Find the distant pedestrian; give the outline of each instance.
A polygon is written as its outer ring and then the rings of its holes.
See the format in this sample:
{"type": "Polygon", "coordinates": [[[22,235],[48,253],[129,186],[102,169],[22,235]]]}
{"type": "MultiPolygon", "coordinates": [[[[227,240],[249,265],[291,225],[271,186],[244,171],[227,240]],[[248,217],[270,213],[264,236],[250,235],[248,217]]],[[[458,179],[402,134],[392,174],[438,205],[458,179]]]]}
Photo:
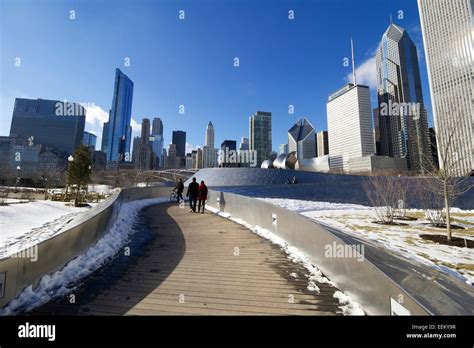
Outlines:
{"type": "Polygon", "coordinates": [[[179,204],[180,200],[184,200],[182,194],[184,190],[184,185],[182,179],[180,178],[178,183],[174,189],[176,191],[177,195],[177,201],[179,204]]]}
{"type": "Polygon", "coordinates": [[[190,212],[196,212],[196,204],[198,196],[199,189],[199,185],[196,181],[196,178],[193,178],[191,183],[189,185],[187,191],[186,196],[189,197],[190,212]]]}
{"type": "Polygon", "coordinates": [[[204,181],[201,181],[198,192],[199,192],[198,197],[199,201],[198,206],[198,212],[200,212],[201,211],[201,207],[202,205],[202,212],[200,213],[204,213],[205,209],[205,203],[207,199],[208,190],[206,185],[205,185],[204,181]]]}

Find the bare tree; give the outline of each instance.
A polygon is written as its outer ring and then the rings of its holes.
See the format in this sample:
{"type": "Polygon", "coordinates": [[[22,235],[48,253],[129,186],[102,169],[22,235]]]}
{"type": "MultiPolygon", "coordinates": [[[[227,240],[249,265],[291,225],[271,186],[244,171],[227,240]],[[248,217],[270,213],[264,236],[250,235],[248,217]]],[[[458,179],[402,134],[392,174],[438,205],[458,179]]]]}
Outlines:
{"type": "MultiPolygon", "coordinates": [[[[370,176],[364,181],[363,186],[369,201],[374,208],[379,221],[386,224],[395,224],[394,219],[399,215],[398,212],[401,206],[400,201],[406,198],[406,196],[401,196],[400,182],[401,178],[392,176],[370,176]]],[[[405,201],[403,201],[403,208],[405,205],[405,201]]]]}
{"type": "Polygon", "coordinates": [[[51,189],[52,188],[56,186],[60,180],[63,174],[61,168],[57,167],[46,167],[41,171],[41,175],[40,180],[44,188],[45,192],[44,199],[46,200],[48,197],[48,193],[51,189]]]}
{"type": "Polygon", "coordinates": [[[453,202],[460,196],[466,193],[474,187],[472,180],[470,180],[471,171],[469,169],[463,172],[460,163],[465,160],[465,157],[461,157],[455,148],[453,140],[459,130],[460,124],[456,120],[454,124],[447,132],[447,138],[443,141],[438,141],[438,153],[440,157],[440,164],[439,168],[434,164],[432,158],[424,161],[424,171],[427,177],[423,180],[420,180],[421,190],[425,196],[425,200],[428,199],[433,205],[429,208],[434,210],[434,213],[428,211],[428,217],[435,225],[442,226],[445,222],[448,242],[452,240],[451,221],[450,210],[453,202]]]}

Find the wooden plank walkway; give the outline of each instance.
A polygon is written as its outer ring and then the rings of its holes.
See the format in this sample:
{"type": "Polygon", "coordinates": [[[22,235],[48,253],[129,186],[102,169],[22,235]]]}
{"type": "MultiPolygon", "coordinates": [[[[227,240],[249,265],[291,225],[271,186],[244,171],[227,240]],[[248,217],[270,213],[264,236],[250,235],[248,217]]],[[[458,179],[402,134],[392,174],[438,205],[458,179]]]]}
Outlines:
{"type": "Polygon", "coordinates": [[[71,304],[64,300],[50,303],[39,309],[35,314],[129,315],[332,315],[341,313],[333,296],[335,288],[327,284],[317,284],[321,293],[307,290],[307,270],[301,265],[292,262],[281,249],[238,224],[210,213],[194,214],[175,205],[160,204],[145,209],[151,233],[156,235],[147,246],[146,251],[125,269],[119,279],[111,284],[95,286],[95,295],[87,303],[71,304]]]}

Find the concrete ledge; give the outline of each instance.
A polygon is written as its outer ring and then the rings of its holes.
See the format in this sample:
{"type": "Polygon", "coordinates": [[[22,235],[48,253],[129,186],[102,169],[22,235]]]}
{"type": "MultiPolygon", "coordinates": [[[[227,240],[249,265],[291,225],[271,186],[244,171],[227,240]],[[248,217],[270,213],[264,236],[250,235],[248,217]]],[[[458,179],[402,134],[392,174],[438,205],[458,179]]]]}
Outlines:
{"type": "Polygon", "coordinates": [[[331,258],[325,257],[325,247],[334,243],[338,245],[347,245],[344,241],[320,225],[296,213],[261,200],[222,191],[209,190],[208,205],[224,212],[228,212],[234,217],[242,219],[252,225],[257,225],[270,231],[282,238],[305,253],[313,264],[318,266],[326,276],[337,284],[339,288],[348,294],[355,300],[360,303],[368,314],[375,315],[391,315],[391,298],[395,300],[403,298],[402,306],[406,308],[412,315],[426,315],[433,314],[421,304],[409,293],[366,259],[359,261],[355,258],[331,258]]]}
{"type": "Polygon", "coordinates": [[[38,260],[33,262],[28,258],[9,257],[0,260],[0,275],[5,273],[5,279],[3,285],[3,295],[0,299],[0,308],[4,307],[8,302],[14,298],[26,287],[31,286],[36,287],[39,281],[44,275],[51,274],[60,269],[71,260],[82,254],[97,242],[107,231],[110,223],[114,221],[122,203],[136,200],[168,196],[170,191],[169,187],[150,187],[148,188],[130,188],[124,189],[92,208],[78,219],[73,220],[65,230],[49,239],[43,241],[37,245],[38,260]]]}

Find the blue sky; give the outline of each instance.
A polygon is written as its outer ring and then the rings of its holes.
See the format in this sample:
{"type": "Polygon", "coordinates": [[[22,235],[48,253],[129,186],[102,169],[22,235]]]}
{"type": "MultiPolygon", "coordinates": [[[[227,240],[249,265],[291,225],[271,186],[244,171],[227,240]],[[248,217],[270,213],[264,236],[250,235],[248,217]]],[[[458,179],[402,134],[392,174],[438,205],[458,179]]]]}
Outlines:
{"type": "Polygon", "coordinates": [[[431,107],[416,0],[287,0],[195,0],[191,1],[107,0],[0,0],[0,135],[8,135],[15,97],[54,99],[86,103],[96,106],[88,110],[86,129],[101,134],[102,125],[111,106],[115,68],[119,68],[133,80],[135,85],[132,112],[134,135],[140,134],[138,125],[143,117],[162,117],[164,124],[166,145],[171,142],[171,130],[185,130],[190,146],[203,145],[206,124],[212,120],[216,130],[216,145],[227,139],[239,140],[243,136],[248,136],[248,117],[257,110],[271,111],[273,115],[273,148],[287,141],[287,131],[296,120],[306,116],[318,130],[326,129],[326,103],[328,95],[344,85],[352,67],[343,67],[343,57],[350,57],[350,36],[354,39],[358,82],[372,86],[372,105],[376,104],[374,84],[375,72],[374,53],[392,14],[395,23],[405,28],[418,47],[424,98],[431,124],[431,107]],[[287,19],[289,9],[295,12],[294,20],[287,19]],[[178,19],[180,9],[185,11],[185,20],[178,19]],[[289,104],[294,105],[295,114],[288,114],[289,104]],[[240,67],[234,67],[234,57],[239,57],[240,67]],[[179,114],[179,105],[185,105],[185,114],[179,114]],[[130,67],[124,66],[125,57],[130,58],[130,67]],[[75,11],[75,20],[70,19],[70,10],[75,11]],[[21,66],[15,66],[16,58],[21,58],[21,66]],[[397,19],[399,10],[403,11],[403,19],[397,19]]]}

